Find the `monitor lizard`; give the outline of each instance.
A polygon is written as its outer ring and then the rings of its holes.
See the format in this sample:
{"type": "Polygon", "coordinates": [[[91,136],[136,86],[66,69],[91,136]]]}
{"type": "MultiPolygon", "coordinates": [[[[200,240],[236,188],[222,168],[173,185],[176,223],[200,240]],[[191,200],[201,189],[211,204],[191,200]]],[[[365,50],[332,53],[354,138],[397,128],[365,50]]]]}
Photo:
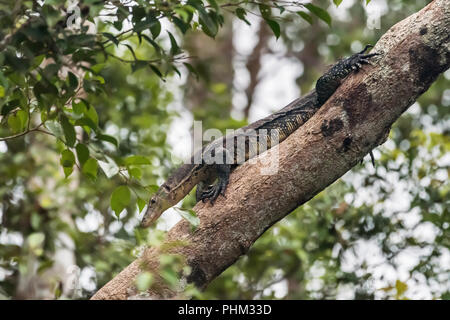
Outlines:
{"type": "Polygon", "coordinates": [[[191,157],[190,162],[182,165],[166,180],[151,198],[141,222],[140,226],[145,228],[151,225],[164,211],[178,203],[197,185],[196,201],[209,201],[212,205],[220,194],[224,196],[231,170],[240,163],[236,157],[239,153],[236,148],[238,137],[244,137],[244,161],[255,157],[260,149],[268,149],[284,140],[313,116],[318,109],[322,106],[341,84],[342,80],[354,71],[356,72],[365,64],[370,64],[369,59],[380,54],[376,53],[364,54],[373,45],[367,45],[363,50],[337,62],[324,74],[318,80],[314,89],[306,95],[295,100],[285,107],[277,112],[240,129],[234,133],[212,141],[191,157]],[[263,130],[272,131],[272,134],[252,139],[252,135],[245,132],[254,132],[263,130]],[[273,133],[277,133],[274,139],[273,133]]]}

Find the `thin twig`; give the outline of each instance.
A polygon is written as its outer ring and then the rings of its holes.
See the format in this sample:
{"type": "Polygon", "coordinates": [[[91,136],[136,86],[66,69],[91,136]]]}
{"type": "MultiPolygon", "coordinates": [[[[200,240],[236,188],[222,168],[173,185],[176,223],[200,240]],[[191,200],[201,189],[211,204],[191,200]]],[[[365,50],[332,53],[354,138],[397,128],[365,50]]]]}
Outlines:
{"type": "Polygon", "coordinates": [[[39,128],[44,124],[42,123],[32,129],[29,129],[17,134],[5,137],[0,137],[0,141],[4,141],[14,139],[25,135],[32,132],[40,132],[53,135],[51,133],[41,129],[39,128]]]}

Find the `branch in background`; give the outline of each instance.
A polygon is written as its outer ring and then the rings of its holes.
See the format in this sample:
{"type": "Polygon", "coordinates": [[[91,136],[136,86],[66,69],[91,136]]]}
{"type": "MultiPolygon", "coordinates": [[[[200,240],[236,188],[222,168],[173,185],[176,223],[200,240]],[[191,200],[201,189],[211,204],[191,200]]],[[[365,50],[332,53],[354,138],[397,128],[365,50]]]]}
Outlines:
{"type": "Polygon", "coordinates": [[[39,132],[51,135],[54,135],[44,130],[40,129],[43,125],[43,123],[42,123],[37,126],[33,128],[29,129],[17,134],[5,137],[0,137],[0,141],[5,141],[13,139],[24,136],[25,135],[32,132],[39,132]]]}
{"type": "Polygon", "coordinates": [[[250,82],[248,86],[245,91],[247,99],[247,104],[244,110],[244,118],[248,119],[253,100],[255,90],[259,82],[258,76],[260,72],[261,68],[261,59],[264,52],[267,48],[268,41],[270,35],[269,30],[265,21],[261,19],[259,24],[258,41],[256,45],[248,59],[246,66],[250,76],[250,82]]]}
{"type": "MultiPolygon", "coordinates": [[[[266,161],[273,155],[278,155],[279,171],[273,175],[262,175],[260,164],[247,162],[233,172],[225,199],[221,196],[214,205],[199,203],[194,208],[201,222],[194,232],[188,222],[181,221],[167,233],[166,245],[180,240],[188,244],[170,251],[184,256],[192,271],[186,280],[203,289],[215,278],[242,255],[246,253],[254,242],[270,227],[299,206],[313,197],[348,171],[375,147],[381,143],[392,125],[400,116],[420,95],[426,91],[439,75],[450,67],[450,8],[447,0],[434,0],[424,9],[395,25],[380,39],[373,51],[384,53],[374,65],[365,67],[361,72],[351,75],[313,117],[276,148],[262,154],[259,158],[266,161]]],[[[91,299],[126,299],[136,295],[135,278],[145,269],[158,270],[160,254],[156,248],[148,248],[143,255],[132,263],[94,295],[91,299]]],[[[176,298],[182,291],[175,291],[163,286],[157,290],[149,291],[146,298],[176,298]]]]}

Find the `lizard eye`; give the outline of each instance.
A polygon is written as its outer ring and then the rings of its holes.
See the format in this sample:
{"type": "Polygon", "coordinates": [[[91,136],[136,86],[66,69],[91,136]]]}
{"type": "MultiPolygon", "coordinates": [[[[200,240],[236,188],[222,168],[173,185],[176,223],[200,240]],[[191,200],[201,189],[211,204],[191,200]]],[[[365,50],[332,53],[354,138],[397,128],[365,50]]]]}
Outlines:
{"type": "Polygon", "coordinates": [[[153,204],[157,203],[156,202],[156,200],[155,199],[151,199],[150,203],[153,204]]]}

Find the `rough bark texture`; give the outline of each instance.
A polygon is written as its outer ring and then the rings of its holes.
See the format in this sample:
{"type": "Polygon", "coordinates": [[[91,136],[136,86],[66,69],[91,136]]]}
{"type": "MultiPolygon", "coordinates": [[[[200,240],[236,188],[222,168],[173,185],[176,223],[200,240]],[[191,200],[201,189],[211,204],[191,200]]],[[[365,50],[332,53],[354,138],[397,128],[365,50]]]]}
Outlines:
{"type": "MultiPolygon", "coordinates": [[[[188,245],[179,248],[175,251],[184,255],[193,270],[187,281],[193,281],[199,288],[203,288],[249,249],[252,244],[271,226],[339,178],[354,166],[372,149],[383,142],[392,124],[422,93],[426,91],[435,79],[450,66],[450,0],[434,0],[427,7],[392,27],[378,42],[373,51],[384,53],[377,60],[374,66],[366,66],[361,72],[351,75],[313,118],[295,132],[276,149],[272,149],[260,157],[264,159],[277,153],[279,160],[279,171],[273,175],[262,175],[260,164],[247,162],[234,171],[225,198],[220,197],[214,205],[199,203],[194,209],[202,222],[194,233],[187,222],[181,221],[168,232],[168,242],[176,240],[188,241],[188,245]]],[[[158,268],[158,252],[150,247],[141,258],[132,263],[94,295],[92,299],[126,299],[135,295],[134,280],[139,273],[143,262],[152,269],[158,268]]],[[[150,292],[150,298],[175,298],[177,293],[161,289],[158,293],[150,292]]]]}

